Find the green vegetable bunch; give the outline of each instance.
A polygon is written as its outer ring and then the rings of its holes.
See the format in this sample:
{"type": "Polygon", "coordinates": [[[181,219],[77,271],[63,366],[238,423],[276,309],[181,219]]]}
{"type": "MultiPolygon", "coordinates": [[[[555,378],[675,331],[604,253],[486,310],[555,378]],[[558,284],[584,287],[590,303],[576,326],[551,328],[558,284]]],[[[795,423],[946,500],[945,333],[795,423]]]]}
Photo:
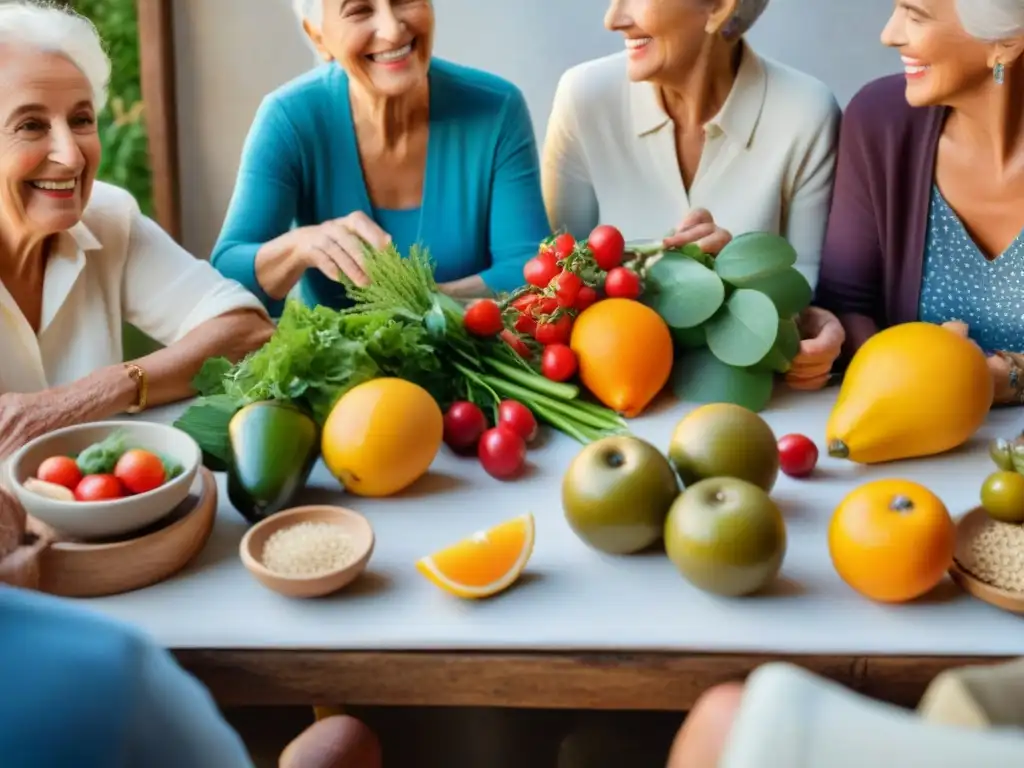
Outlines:
{"type": "Polygon", "coordinates": [[[731,402],[759,412],[770,402],[776,373],[786,373],[799,350],[801,339],[796,317],[812,302],[812,286],[794,266],[797,256],[792,246],[782,237],[765,233],[749,233],[736,237],[714,258],[693,245],[665,251],[646,269],[644,301],[657,311],[671,328],[678,349],[671,383],[676,395],[691,402],[731,402]]]}

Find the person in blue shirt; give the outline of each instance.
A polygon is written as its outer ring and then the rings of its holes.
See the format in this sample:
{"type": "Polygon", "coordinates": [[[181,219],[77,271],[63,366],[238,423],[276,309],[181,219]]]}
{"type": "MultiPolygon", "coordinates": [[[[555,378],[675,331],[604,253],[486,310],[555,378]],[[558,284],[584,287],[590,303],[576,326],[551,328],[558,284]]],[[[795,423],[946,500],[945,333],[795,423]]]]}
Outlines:
{"type": "Polygon", "coordinates": [[[390,242],[404,255],[414,243],[429,249],[442,290],[456,298],[466,299],[514,290],[523,284],[522,268],[550,231],[541,191],[538,150],[528,108],[519,89],[500,77],[433,57],[434,11],[431,0],[294,0],[302,26],[324,63],[280,87],[262,101],[244,145],[236,185],[210,262],[226,276],[239,281],[258,296],[275,316],[294,287],[305,302],[340,307],[348,304],[339,272],[361,286],[367,279],[362,269],[362,241],[380,249],[390,242]]]}

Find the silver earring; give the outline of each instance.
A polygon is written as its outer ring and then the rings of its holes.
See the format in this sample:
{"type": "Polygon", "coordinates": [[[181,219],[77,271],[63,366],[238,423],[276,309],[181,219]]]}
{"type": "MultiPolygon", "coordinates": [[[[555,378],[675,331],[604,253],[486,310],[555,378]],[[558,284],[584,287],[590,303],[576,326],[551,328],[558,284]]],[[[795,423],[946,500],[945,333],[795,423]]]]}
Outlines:
{"type": "Polygon", "coordinates": [[[997,62],[994,67],[993,72],[994,81],[998,85],[1003,85],[1005,81],[1005,69],[1002,62],[997,62]]]}

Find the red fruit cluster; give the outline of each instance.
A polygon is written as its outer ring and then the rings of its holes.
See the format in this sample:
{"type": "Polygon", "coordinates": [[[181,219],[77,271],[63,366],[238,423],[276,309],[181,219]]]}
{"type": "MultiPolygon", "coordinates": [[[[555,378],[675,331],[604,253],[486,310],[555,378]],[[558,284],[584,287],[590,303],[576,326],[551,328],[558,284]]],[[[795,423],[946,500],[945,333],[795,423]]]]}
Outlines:
{"type": "Polygon", "coordinates": [[[444,442],[458,454],[469,454],[475,452],[485,471],[493,477],[503,480],[513,479],[522,473],[525,466],[527,446],[537,435],[538,424],[532,412],[523,404],[514,400],[504,400],[499,404],[497,422],[492,428],[485,414],[476,404],[466,401],[454,402],[448,409],[444,417],[444,442]]]}

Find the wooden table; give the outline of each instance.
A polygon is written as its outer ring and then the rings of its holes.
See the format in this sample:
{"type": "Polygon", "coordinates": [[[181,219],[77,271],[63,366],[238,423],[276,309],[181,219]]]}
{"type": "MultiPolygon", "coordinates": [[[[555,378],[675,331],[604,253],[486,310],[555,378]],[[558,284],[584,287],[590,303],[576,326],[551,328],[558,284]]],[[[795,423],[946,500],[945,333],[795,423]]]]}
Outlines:
{"type": "MultiPolygon", "coordinates": [[[[580,446],[558,435],[529,454],[534,469],[522,480],[506,484],[485,476],[474,459],[457,459],[443,448],[429,475],[401,497],[370,501],[344,495],[320,466],[303,501],[342,503],[365,513],[376,529],[377,547],[366,576],[343,593],[317,601],[291,601],[266,590],[248,575],[236,553],[246,525],[222,495],[216,528],[203,554],[179,577],[139,592],[91,601],[100,611],[141,626],[167,647],[226,704],[293,704],[331,701],[383,705],[473,705],[564,708],[685,710],[711,684],[741,677],[769,659],[787,659],[879,698],[911,706],[934,675],[947,667],[1024,655],[1024,625],[1019,618],[969,597],[947,581],[926,598],[909,605],[883,606],[862,598],[846,586],[831,568],[826,541],[827,523],[836,504],[856,484],[875,478],[898,476],[923,482],[941,496],[955,517],[976,505],[981,482],[992,469],[984,447],[990,438],[1019,430],[1019,411],[996,411],[973,443],[958,452],[936,459],[869,468],[823,458],[813,479],[798,481],[781,476],[773,494],[786,516],[789,544],[780,580],[767,595],[730,601],[703,593],[686,583],[662,554],[612,558],[589,549],[572,534],[562,516],[558,492],[562,472],[580,446]],[[519,585],[490,601],[462,602],[441,592],[415,572],[414,561],[424,554],[529,509],[537,519],[537,539],[533,558],[519,585]]],[[[800,431],[821,442],[835,389],[813,394],[782,393],[764,415],[778,435],[800,431]]],[[[634,432],[665,449],[675,423],[691,406],[668,401],[633,423],[634,432]]],[[[154,420],[171,421],[181,409],[150,413],[154,420]]]]}

